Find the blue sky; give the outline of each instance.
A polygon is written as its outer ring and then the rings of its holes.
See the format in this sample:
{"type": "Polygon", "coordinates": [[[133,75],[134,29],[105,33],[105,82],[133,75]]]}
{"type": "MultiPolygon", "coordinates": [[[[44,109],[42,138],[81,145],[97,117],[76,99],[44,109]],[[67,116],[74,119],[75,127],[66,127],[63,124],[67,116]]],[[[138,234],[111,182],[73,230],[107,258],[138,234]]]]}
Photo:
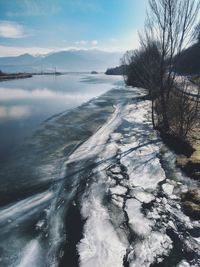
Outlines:
{"type": "Polygon", "coordinates": [[[35,54],[38,53],[47,53],[51,51],[56,51],[70,49],[98,49],[110,51],[125,51],[132,48],[136,48],[138,44],[137,31],[143,27],[145,15],[145,10],[147,6],[147,0],[0,0],[0,56],[21,54],[26,52],[35,54]]]}

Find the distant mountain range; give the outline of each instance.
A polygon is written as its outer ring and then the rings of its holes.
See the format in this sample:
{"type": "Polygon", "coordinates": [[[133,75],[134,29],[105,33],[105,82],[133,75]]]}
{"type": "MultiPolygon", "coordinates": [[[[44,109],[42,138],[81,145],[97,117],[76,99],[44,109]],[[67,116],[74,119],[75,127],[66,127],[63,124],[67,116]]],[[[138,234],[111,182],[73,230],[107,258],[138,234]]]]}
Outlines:
{"type": "Polygon", "coordinates": [[[0,57],[0,70],[6,72],[29,72],[54,71],[55,69],[58,71],[93,71],[91,70],[100,71],[105,71],[107,68],[118,65],[121,57],[123,53],[115,52],[106,52],[98,50],[71,50],[67,51],[54,52],[50,54],[44,55],[33,56],[29,54],[24,54],[19,56],[11,57],[0,57]]]}

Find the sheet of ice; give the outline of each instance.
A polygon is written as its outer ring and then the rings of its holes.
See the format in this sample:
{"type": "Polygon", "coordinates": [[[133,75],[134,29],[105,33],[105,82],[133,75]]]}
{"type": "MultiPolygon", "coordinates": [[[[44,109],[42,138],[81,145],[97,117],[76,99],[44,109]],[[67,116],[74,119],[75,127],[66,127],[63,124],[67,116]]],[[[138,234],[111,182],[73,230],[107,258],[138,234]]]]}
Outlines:
{"type": "Polygon", "coordinates": [[[154,200],[155,198],[153,194],[152,196],[152,194],[145,191],[140,188],[135,188],[131,190],[130,193],[131,196],[134,197],[141,202],[146,203],[148,203],[154,200]]]}
{"type": "Polygon", "coordinates": [[[112,198],[112,202],[117,206],[122,209],[124,204],[124,199],[123,198],[119,196],[113,195],[112,198]]]}
{"type": "Polygon", "coordinates": [[[146,190],[150,189],[155,190],[159,182],[166,179],[164,171],[161,166],[160,162],[158,158],[157,158],[152,159],[149,163],[140,162],[137,157],[132,154],[129,154],[129,155],[122,158],[121,161],[122,164],[127,167],[131,185],[141,187],[146,190]]]}
{"type": "Polygon", "coordinates": [[[155,261],[158,256],[161,262],[163,256],[167,256],[172,248],[172,242],[170,238],[165,234],[164,234],[157,232],[151,232],[149,236],[144,240],[136,244],[133,249],[132,256],[130,253],[130,267],[148,267],[155,261]]]}
{"type": "Polygon", "coordinates": [[[172,195],[173,194],[174,186],[174,185],[167,183],[166,183],[162,185],[162,187],[164,191],[167,195],[172,195]]]}
{"type": "Polygon", "coordinates": [[[122,195],[126,194],[127,190],[128,189],[122,186],[118,185],[117,186],[110,189],[111,194],[122,195]]]}
{"type": "Polygon", "coordinates": [[[150,101],[143,101],[136,104],[127,105],[125,109],[126,113],[123,118],[130,123],[134,124],[131,132],[128,133],[132,136],[128,136],[121,140],[122,144],[120,147],[123,155],[121,159],[122,164],[127,167],[128,173],[130,180],[130,186],[138,186],[144,189],[150,189],[155,190],[159,182],[166,179],[165,174],[160,163],[157,153],[159,153],[159,147],[157,138],[155,133],[152,128],[149,124],[149,119],[150,101]],[[135,127],[136,124],[139,127],[135,127]]]}
{"type": "Polygon", "coordinates": [[[150,234],[152,227],[153,222],[145,217],[141,211],[141,204],[138,200],[134,199],[128,199],[126,202],[125,209],[127,213],[129,220],[129,224],[133,231],[137,234],[142,236],[146,236],[150,234]]]}
{"type": "Polygon", "coordinates": [[[126,110],[127,112],[125,118],[127,120],[130,122],[136,123],[140,123],[145,121],[147,120],[146,115],[147,115],[149,110],[150,110],[150,105],[151,105],[150,101],[143,101],[142,103],[132,104],[127,105],[126,110]]]}
{"type": "MultiPolygon", "coordinates": [[[[161,197],[157,195],[160,191],[159,182],[166,180],[162,187],[166,194],[171,195],[174,190],[174,184],[167,180],[166,176],[160,161],[160,142],[152,128],[148,112],[150,109],[150,101],[141,101],[127,106],[120,110],[121,114],[115,116],[116,122],[108,123],[109,129],[105,130],[106,138],[102,139],[101,134],[105,134],[100,131],[95,134],[95,140],[92,138],[85,142],[90,149],[96,144],[101,145],[101,150],[98,148],[89,155],[97,155],[97,161],[113,157],[109,164],[105,161],[94,171],[93,184],[83,199],[81,211],[83,217],[87,219],[86,223],[84,226],[83,238],[77,246],[80,257],[80,267],[123,266],[123,259],[129,249],[133,248],[128,256],[130,267],[148,267],[155,262],[162,262],[164,256],[168,256],[172,248],[172,241],[166,233],[167,227],[177,232],[176,219],[183,225],[191,229],[193,226],[188,217],[184,215],[180,208],[172,198],[161,197]],[[128,239],[130,228],[139,237],[130,243],[121,241],[128,239]],[[106,207],[107,199],[103,197],[109,192],[112,194],[111,203],[106,207]],[[148,205],[141,205],[144,203],[149,203],[154,200],[153,209],[148,211],[148,205]],[[116,185],[116,180],[113,184],[113,177],[120,175],[120,185],[116,185]],[[123,132],[123,134],[111,133],[119,125],[120,121],[123,122],[117,130],[123,132]],[[114,227],[114,222],[120,216],[121,223],[119,227],[114,227]],[[129,187],[129,198],[127,199],[123,196],[127,191],[129,187]],[[128,215],[128,227],[124,226],[128,215]],[[122,164],[125,168],[117,164],[115,159],[122,164]],[[144,214],[142,208],[147,209],[144,214]],[[125,200],[125,212],[123,210],[125,200]],[[122,116],[123,120],[118,117],[122,116]]],[[[81,155],[81,151],[77,150],[79,154],[74,159],[82,159],[85,155],[81,155]]]]}
{"type": "Polygon", "coordinates": [[[122,138],[122,134],[120,133],[112,133],[111,135],[111,139],[114,141],[118,141],[122,138]]]}
{"type": "Polygon", "coordinates": [[[127,244],[123,244],[113,226],[111,223],[111,220],[107,210],[102,204],[101,189],[97,183],[90,192],[89,198],[87,198],[87,202],[83,203],[83,207],[82,210],[84,217],[87,216],[87,221],[84,227],[84,237],[77,246],[80,257],[80,266],[83,267],[111,267],[109,266],[122,267],[123,265],[123,258],[126,252],[126,248],[127,244]]]}
{"type": "Polygon", "coordinates": [[[187,261],[183,260],[176,266],[179,267],[191,267],[191,266],[187,261]]]}
{"type": "Polygon", "coordinates": [[[118,174],[122,171],[121,170],[119,166],[114,166],[116,167],[113,167],[110,169],[112,173],[117,174],[118,174]]]}
{"type": "Polygon", "coordinates": [[[105,145],[107,140],[108,140],[109,136],[117,126],[119,123],[121,119],[120,112],[121,111],[120,106],[115,106],[115,110],[109,120],[92,136],[77,149],[69,158],[67,162],[68,163],[79,161],[82,159],[92,158],[93,157],[99,153],[105,145]]]}

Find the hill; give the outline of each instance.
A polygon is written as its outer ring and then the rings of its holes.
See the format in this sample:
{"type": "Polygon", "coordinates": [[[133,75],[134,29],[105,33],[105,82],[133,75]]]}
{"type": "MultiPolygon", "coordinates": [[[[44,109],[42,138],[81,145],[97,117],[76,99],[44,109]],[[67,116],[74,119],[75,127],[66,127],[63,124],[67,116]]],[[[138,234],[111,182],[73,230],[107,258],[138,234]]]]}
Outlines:
{"type": "Polygon", "coordinates": [[[28,54],[24,54],[19,56],[11,57],[0,57],[0,70],[7,72],[32,72],[51,71],[55,69],[55,66],[58,71],[90,71],[94,69],[98,71],[104,71],[108,67],[115,65],[117,65],[122,54],[117,52],[107,52],[96,50],[69,50],[67,51],[63,51],[52,53],[45,55],[41,55],[35,56],[28,54]]]}

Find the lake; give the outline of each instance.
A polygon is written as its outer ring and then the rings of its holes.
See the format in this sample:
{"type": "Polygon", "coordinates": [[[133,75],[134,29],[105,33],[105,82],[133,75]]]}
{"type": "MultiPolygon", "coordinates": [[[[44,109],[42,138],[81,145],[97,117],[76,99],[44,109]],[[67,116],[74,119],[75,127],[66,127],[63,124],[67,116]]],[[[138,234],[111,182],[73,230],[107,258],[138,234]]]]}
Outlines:
{"type": "Polygon", "coordinates": [[[0,190],[0,266],[35,266],[39,267],[52,266],[58,266],[60,252],[65,240],[65,218],[66,210],[70,204],[73,196],[79,186],[73,184],[80,182],[71,172],[81,171],[73,166],[68,174],[65,163],[71,153],[101,127],[112,113],[121,87],[124,88],[123,79],[119,77],[106,76],[102,74],[96,75],[74,73],[60,76],[35,76],[29,79],[8,81],[0,83],[0,181],[1,185],[0,190]],[[115,94],[110,91],[114,87],[115,94]]]}
{"type": "Polygon", "coordinates": [[[56,76],[54,75],[42,75],[34,76],[31,78],[0,82],[0,162],[6,161],[15,148],[28,136],[33,133],[36,128],[45,120],[54,115],[76,107],[92,98],[96,97],[111,89],[117,80],[121,80],[122,79],[102,74],[95,75],[75,73],[56,76]]]}

